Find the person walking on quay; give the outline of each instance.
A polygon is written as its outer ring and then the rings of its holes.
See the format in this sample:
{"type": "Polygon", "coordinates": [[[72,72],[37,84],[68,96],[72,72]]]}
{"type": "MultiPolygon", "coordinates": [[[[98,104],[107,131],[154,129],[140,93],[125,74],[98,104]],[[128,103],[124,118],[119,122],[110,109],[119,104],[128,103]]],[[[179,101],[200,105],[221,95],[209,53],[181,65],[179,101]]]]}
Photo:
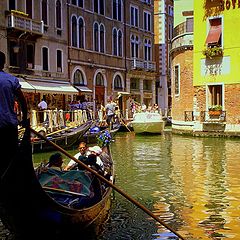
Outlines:
{"type": "Polygon", "coordinates": [[[39,114],[39,120],[41,124],[44,120],[44,110],[47,110],[47,106],[48,108],[46,101],[45,96],[43,96],[42,100],[39,102],[38,107],[40,111],[39,114]]]}
{"type": "Polygon", "coordinates": [[[1,183],[2,178],[10,163],[13,158],[15,157],[18,150],[18,121],[17,114],[14,110],[14,105],[16,98],[19,103],[21,108],[22,114],[22,126],[25,127],[27,126],[27,104],[25,99],[21,90],[21,86],[18,79],[12,75],[3,71],[6,59],[5,54],[0,51],[0,142],[1,150],[0,171],[1,183]]]}
{"type": "Polygon", "coordinates": [[[112,126],[111,126],[113,118],[115,114],[115,109],[116,105],[111,99],[110,97],[108,100],[108,102],[105,107],[105,111],[106,111],[107,118],[106,122],[107,122],[109,128],[111,129],[112,126]]]}

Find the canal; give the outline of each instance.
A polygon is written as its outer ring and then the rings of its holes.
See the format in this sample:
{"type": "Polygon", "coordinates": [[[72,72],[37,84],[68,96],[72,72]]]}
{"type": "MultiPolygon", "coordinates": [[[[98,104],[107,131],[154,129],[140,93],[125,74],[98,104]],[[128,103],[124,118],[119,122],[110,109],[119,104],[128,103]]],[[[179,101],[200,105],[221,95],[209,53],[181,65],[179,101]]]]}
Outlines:
{"type": "MultiPolygon", "coordinates": [[[[195,240],[200,239],[240,239],[239,227],[240,223],[240,186],[239,175],[240,171],[239,158],[240,140],[236,139],[212,138],[197,138],[173,135],[169,131],[160,136],[136,136],[132,133],[118,133],[111,147],[116,170],[116,185],[132,197],[148,208],[163,221],[187,239],[195,240]]],[[[115,192],[113,197],[111,213],[98,239],[105,240],[138,240],[175,239],[167,230],[153,220],[141,210],[115,192]]],[[[34,162],[38,163],[47,159],[51,153],[34,154],[34,162]]],[[[0,236],[4,236],[5,231],[3,228],[0,236]]],[[[71,151],[72,155],[77,151],[71,151]]],[[[65,158],[65,164],[69,161],[65,158]]]]}

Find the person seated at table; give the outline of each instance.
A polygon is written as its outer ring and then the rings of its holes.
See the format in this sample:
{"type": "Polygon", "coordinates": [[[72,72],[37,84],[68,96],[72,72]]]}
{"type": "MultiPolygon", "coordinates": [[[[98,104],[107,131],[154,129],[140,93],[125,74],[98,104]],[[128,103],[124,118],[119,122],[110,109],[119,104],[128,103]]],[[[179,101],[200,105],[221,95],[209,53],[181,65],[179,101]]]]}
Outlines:
{"type": "Polygon", "coordinates": [[[56,169],[54,170],[58,170],[62,171],[62,167],[63,161],[62,155],[59,153],[54,153],[56,154],[52,154],[49,159],[49,161],[46,166],[46,167],[56,169]]]}

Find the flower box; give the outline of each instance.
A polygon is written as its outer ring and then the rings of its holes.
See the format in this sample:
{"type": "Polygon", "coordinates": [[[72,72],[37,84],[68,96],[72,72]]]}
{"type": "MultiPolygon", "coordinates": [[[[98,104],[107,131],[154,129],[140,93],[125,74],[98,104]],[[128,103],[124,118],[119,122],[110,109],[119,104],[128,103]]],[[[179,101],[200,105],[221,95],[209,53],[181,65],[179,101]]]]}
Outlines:
{"type": "Polygon", "coordinates": [[[221,47],[217,46],[212,46],[214,47],[209,47],[205,48],[202,52],[204,56],[205,54],[206,58],[210,58],[211,59],[215,57],[222,57],[223,55],[223,49],[221,47]]]}

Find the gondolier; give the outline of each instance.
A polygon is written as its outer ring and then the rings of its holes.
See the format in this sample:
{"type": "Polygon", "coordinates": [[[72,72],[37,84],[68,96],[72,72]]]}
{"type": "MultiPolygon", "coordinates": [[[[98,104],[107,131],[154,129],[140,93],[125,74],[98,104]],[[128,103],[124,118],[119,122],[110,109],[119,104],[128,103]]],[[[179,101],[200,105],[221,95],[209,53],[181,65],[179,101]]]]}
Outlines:
{"type": "Polygon", "coordinates": [[[17,152],[18,144],[18,121],[16,112],[14,110],[14,106],[15,98],[20,104],[21,109],[22,113],[22,124],[24,128],[27,123],[27,105],[25,99],[21,90],[21,86],[18,79],[12,75],[7,73],[3,71],[6,58],[4,53],[0,51],[0,137],[1,135],[0,141],[1,151],[0,172],[1,180],[3,175],[7,168],[12,158],[14,158],[17,152]]]}

